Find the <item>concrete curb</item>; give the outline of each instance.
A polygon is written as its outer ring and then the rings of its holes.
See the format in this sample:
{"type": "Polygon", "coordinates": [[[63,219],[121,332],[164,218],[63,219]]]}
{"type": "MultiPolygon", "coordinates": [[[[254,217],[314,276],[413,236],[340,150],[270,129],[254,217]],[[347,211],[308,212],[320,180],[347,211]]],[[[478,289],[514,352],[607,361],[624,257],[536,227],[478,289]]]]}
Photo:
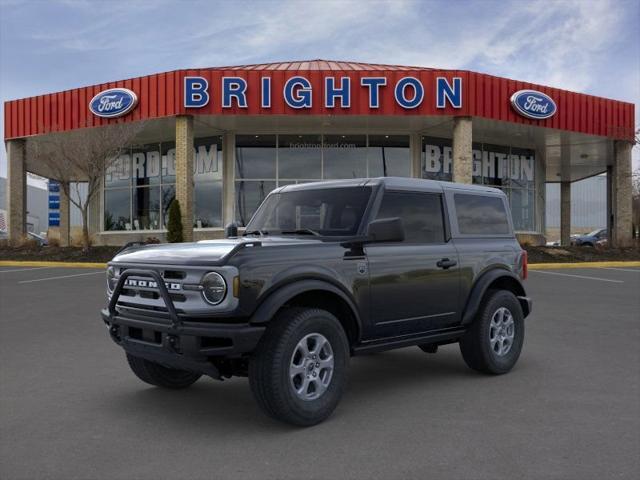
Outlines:
{"type": "Polygon", "coordinates": [[[558,269],[588,268],[617,267],[640,267],[640,261],[603,261],[599,262],[586,262],[564,263],[538,263],[528,264],[528,269],[533,270],[558,269]]]}
{"type": "MultiPolygon", "coordinates": [[[[640,267],[640,261],[608,261],[606,262],[587,262],[565,263],[533,263],[528,265],[529,270],[561,269],[584,268],[619,267],[640,267]]],[[[0,261],[0,267],[6,266],[17,267],[45,267],[88,268],[99,269],[108,267],[106,263],[76,262],[37,261],[0,261]]]]}
{"type": "Polygon", "coordinates": [[[10,261],[0,261],[0,267],[8,266],[13,267],[51,267],[74,268],[79,268],[106,269],[107,265],[106,263],[84,262],[73,262],[51,261],[10,261]]]}

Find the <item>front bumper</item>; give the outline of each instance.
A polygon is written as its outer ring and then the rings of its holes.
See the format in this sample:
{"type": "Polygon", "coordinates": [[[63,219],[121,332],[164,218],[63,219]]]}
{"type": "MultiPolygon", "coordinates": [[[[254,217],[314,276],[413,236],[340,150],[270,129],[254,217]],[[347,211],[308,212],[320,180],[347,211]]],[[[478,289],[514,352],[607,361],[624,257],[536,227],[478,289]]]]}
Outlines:
{"type": "Polygon", "coordinates": [[[127,270],[121,277],[112,295],[108,308],[102,310],[101,315],[109,331],[111,338],[129,354],[177,369],[186,370],[208,375],[214,378],[222,378],[213,360],[223,358],[238,358],[254,350],[265,330],[264,326],[254,326],[247,323],[213,323],[184,320],[177,314],[164,284],[157,272],[140,270],[127,270]],[[166,311],[156,315],[132,313],[118,306],[117,302],[125,280],[130,275],[153,277],[157,282],[160,293],[166,304],[166,311]]]}
{"type": "Polygon", "coordinates": [[[193,371],[208,375],[214,378],[220,378],[220,374],[212,361],[212,357],[221,357],[230,358],[239,357],[254,350],[266,328],[245,324],[230,324],[195,322],[182,322],[176,329],[165,319],[135,317],[110,314],[108,309],[102,309],[101,315],[109,331],[111,338],[129,354],[178,369],[193,371]]]}

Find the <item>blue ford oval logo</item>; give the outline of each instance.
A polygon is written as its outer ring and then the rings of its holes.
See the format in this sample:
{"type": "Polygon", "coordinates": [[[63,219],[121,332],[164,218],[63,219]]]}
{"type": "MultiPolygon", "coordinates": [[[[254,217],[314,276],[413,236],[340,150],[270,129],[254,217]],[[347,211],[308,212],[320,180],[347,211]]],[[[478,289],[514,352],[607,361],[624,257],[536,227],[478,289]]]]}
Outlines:
{"type": "Polygon", "coordinates": [[[556,113],[557,107],[552,98],[545,94],[534,90],[521,90],[514,93],[511,97],[511,103],[514,109],[521,115],[528,118],[541,120],[550,118],[556,113]]]}
{"type": "Polygon", "coordinates": [[[112,88],[101,92],[92,98],[89,104],[89,108],[94,115],[105,118],[113,118],[122,116],[128,113],[137,105],[138,99],[136,94],[131,90],[123,88],[112,88]]]}

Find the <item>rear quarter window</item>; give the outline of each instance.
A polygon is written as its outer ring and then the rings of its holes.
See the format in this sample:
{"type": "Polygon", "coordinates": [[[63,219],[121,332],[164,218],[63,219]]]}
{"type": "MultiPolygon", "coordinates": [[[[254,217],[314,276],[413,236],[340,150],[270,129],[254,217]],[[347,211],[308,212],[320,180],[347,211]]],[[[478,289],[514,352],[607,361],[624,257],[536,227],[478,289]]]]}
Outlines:
{"type": "Polygon", "coordinates": [[[509,235],[511,231],[505,206],[503,199],[500,197],[471,194],[461,194],[455,193],[454,200],[459,233],[465,235],[509,235]]]}

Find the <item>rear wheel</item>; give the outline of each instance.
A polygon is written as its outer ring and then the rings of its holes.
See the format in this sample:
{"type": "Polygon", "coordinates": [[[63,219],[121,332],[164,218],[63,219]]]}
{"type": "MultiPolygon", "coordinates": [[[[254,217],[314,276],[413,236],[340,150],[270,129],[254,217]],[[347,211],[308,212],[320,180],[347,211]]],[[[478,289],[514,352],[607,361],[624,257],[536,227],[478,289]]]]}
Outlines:
{"type": "Polygon", "coordinates": [[[182,389],[188,387],[197,381],[202,375],[192,372],[174,369],[137,357],[127,354],[127,360],[131,369],[138,378],[144,382],[156,386],[173,389],[182,389]]]}
{"type": "Polygon", "coordinates": [[[484,373],[495,374],[503,374],[511,370],[519,358],[524,340],[524,320],[522,309],[518,300],[512,292],[504,290],[489,291],[475,320],[460,341],[460,349],[465,362],[470,368],[484,373]]]}
{"type": "Polygon", "coordinates": [[[291,308],[282,311],[273,319],[250,360],[249,369],[249,378],[251,389],[258,404],[266,414],[278,420],[300,426],[314,425],[326,419],[336,407],[346,386],[349,355],[349,344],[343,328],[335,316],[325,310],[305,308],[291,308]]]}

